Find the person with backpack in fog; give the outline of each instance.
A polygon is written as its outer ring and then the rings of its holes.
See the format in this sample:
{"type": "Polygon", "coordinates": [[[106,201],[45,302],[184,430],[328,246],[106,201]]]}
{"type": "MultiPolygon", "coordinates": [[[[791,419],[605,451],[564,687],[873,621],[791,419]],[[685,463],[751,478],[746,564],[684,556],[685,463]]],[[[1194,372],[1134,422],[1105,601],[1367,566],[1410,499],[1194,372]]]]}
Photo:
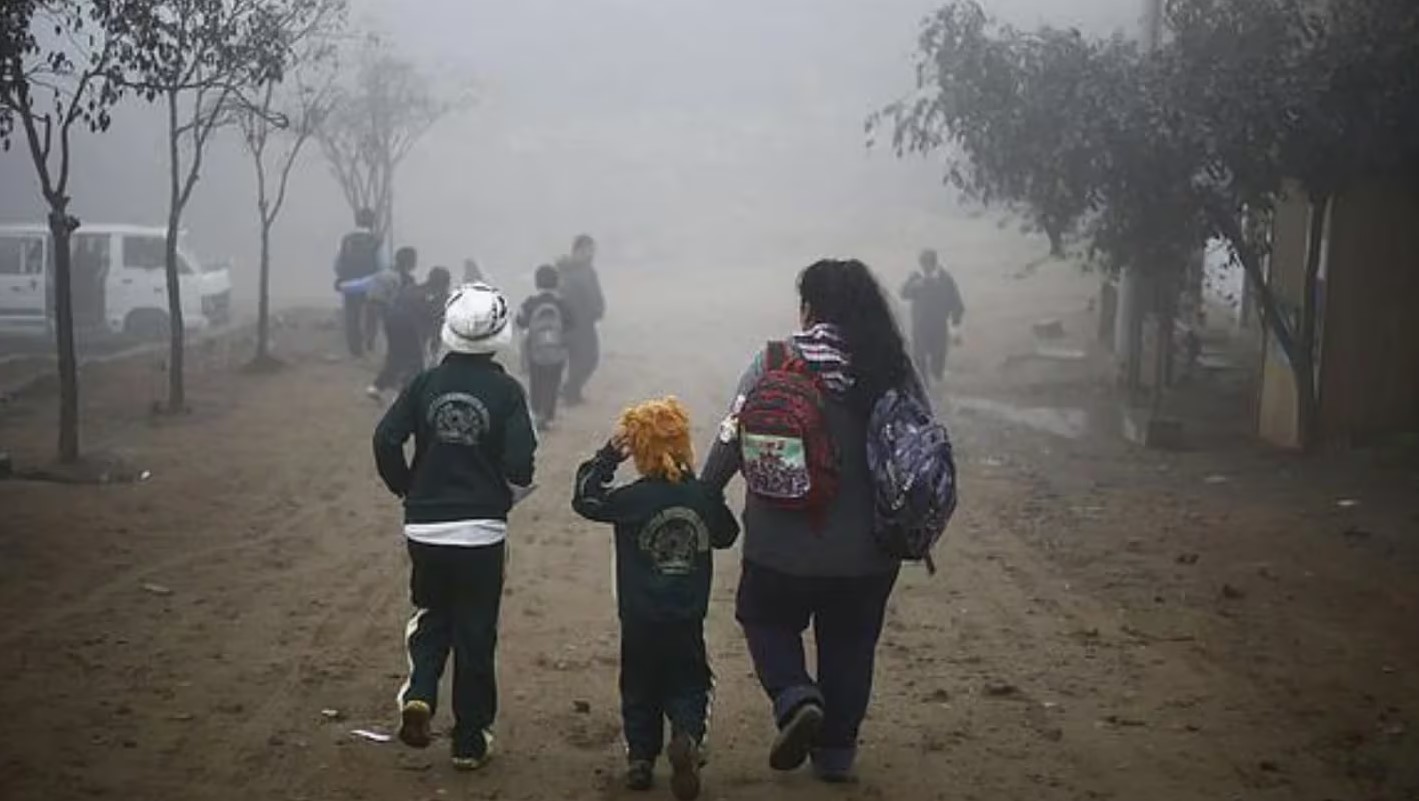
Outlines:
{"type": "MultiPolygon", "coordinates": [[[[414,279],[418,258],[417,249],[405,246],[396,251],[394,270],[377,273],[364,282],[365,297],[379,312],[384,325],[386,348],[384,364],[374,381],[365,391],[375,401],[382,400],[384,391],[399,389],[424,367],[425,335],[429,325],[427,293],[414,279]]],[[[443,282],[446,290],[447,274],[444,270],[443,282]]]]}
{"type": "Polygon", "coordinates": [[[578,321],[577,333],[568,339],[568,371],[563,396],[569,405],[579,405],[584,402],[584,388],[597,369],[600,358],[600,344],[597,326],[605,315],[605,301],[595,266],[596,244],[590,235],[582,234],[575,239],[571,254],[558,262],[561,292],[568,308],[578,321]]]}
{"type": "Polygon", "coordinates": [[[952,335],[952,326],[960,326],[965,311],[959,288],[951,275],[940,264],[938,253],[933,249],[922,250],[919,259],[920,270],[913,273],[902,289],[901,296],[911,305],[913,359],[920,374],[932,383],[938,383],[945,378],[945,367],[952,335]]]}
{"type": "Polygon", "coordinates": [[[391,493],[403,500],[405,537],[411,564],[410,591],[415,612],[404,632],[410,675],[398,695],[400,714],[399,740],[414,749],[430,746],[440,684],[449,656],[453,653],[451,753],[456,770],[478,770],[492,757],[492,728],[497,714],[496,649],[505,571],[508,515],[514,505],[532,491],[537,440],[521,385],[504,371],[496,358],[511,344],[512,326],[506,299],[492,287],[478,284],[459,287],[449,300],[440,336],[449,352],[439,365],[416,376],[384,415],[373,436],[373,451],[379,475],[391,493]],[[415,446],[412,461],[406,458],[405,444],[412,436],[415,446]]]}
{"type": "Polygon", "coordinates": [[[558,400],[569,354],[568,341],[575,334],[576,318],[568,303],[558,293],[560,275],[557,269],[549,265],[542,265],[535,272],[536,294],[525,300],[516,318],[516,326],[523,332],[522,357],[529,379],[529,391],[533,414],[539,431],[546,431],[555,420],[558,400]]]}
{"type": "MultiPolygon", "coordinates": [[[[802,331],[766,347],[747,369],[701,474],[708,487],[722,489],[736,472],[745,478],[743,563],[736,608],[760,682],[769,696],[779,732],[770,752],[770,767],[782,771],[794,770],[810,759],[816,776],[829,783],[852,780],[860,727],[870,703],[876,648],[902,558],[922,558],[923,554],[881,537],[904,527],[916,532],[916,519],[885,531],[879,503],[888,467],[902,463],[895,457],[869,459],[869,439],[875,435],[890,452],[912,452],[921,421],[913,420],[905,427],[882,426],[879,407],[887,400],[895,424],[898,396],[919,397],[918,384],[902,337],[878,282],[862,262],[823,260],[805,269],[797,280],[802,331]],[[802,634],[812,624],[817,645],[816,676],[807,670],[802,634]]],[[[940,487],[941,450],[927,450],[928,482],[940,487]]],[[[943,500],[932,495],[925,506],[932,509],[943,500]]],[[[919,412],[923,406],[914,401],[901,406],[919,412]]]]}
{"type": "MultiPolygon", "coordinates": [[[[367,278],[380,272],[384,266],[382,241],[375,231],[375,213],[366,207],[355,214],[356,230],[343,236],[334,266],[337,290],[341,284],[367,278]]],[[[341,291],[342,295],[344,330],[347,346],[351,355],[357,359],[373,348],[375,317],[370,313],[364,294],[341,291]]]]}

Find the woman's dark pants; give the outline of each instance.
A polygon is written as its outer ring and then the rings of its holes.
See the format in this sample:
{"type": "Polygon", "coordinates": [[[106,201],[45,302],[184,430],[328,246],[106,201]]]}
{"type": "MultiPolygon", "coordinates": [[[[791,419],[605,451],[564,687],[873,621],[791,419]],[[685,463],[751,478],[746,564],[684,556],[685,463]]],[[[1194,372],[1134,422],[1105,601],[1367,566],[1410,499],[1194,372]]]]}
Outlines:
{"type": "Polygon", "coordinates": [[[826,719],[813,748],[829,760],[851,762],[872,692],[876,647],[882,630],[886,605],[897,579],[897,572],[857,577],[799,577],[745,562],[737,597],[737,617],[745,633],[758,678],[773,702],[776,720],[780,725],[804,703],[822,704],[826,719]],[[811,623],[817,646],[817,677],[809,675],[802,636],[811,623]]]}

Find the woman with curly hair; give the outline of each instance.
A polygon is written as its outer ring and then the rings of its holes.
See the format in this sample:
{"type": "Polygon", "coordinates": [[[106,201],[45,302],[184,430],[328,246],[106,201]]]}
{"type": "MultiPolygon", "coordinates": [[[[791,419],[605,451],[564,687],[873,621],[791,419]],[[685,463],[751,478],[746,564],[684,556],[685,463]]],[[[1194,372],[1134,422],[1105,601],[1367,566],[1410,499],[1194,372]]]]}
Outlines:
{"type": "Polygon", "coordinates": [[[746,474],[742,573],[736,608],[759,679],[771,700],[779,733],[770,752],[770,766],[779,771],[795,770],[811,758],[815,774],[826,782],[851,781],[859,730],[870,701],[876,648],[900,563],[880,550],[873,535],[873,483],[865,454],[869,419],[874,403],[889,389],[907,386],[915,377],[901,334],[875,277],[861,261],[824,260],[807,267],[797,279],[802,330],[760,352],[740,381],[734,405],[707,460],[702,479],[711,488],[722,489],[736,472],[746,474]],[[802,636],[812,623],[817,646],[817,677],[808,672],[802,636]],[[765,419],[782,424],[777,436],[754,432],[752,416],[765,410],[765,419]],[[802,498],[788,498],[795,486],[806,490],[802,498]]]}
{"type": "Polygon", "coordinates": [[[665,746],[664,721],[670,720],[671,734],[668,756],[673,773],[670,786],[681,801],[699,797],[701,749],[706,732],[712,679],[703,636],[713,569],[711,548],[729,548],[738,537],[739,526],[724,502],[722,491],[710,489],[694,478],[689,415],[679,400],[668,398],[647,402],[624,411],[618,428],[606,445],[578,469],[573,507],[583,517],[615,526],[617,594],[622,631],[620,684],[624,730],[629,752],[627,783],[630,790],[650,790],[655,764],[665,746]],[[630,457],[641,477],[637,482],[612,489],[618,465],[630,457]]]}

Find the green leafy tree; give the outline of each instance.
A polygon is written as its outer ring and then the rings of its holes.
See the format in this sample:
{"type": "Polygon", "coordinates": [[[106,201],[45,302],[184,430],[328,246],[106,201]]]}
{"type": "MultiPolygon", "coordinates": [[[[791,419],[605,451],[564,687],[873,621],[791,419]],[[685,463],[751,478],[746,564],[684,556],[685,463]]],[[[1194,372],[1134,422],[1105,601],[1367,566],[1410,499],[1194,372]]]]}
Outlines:
{"type": "Polygon", "coordinates": [[[1401,0],[1356,0],[1322,6],[1297,0],[1186,0],[1169,6],[1169,23],[1175,39],[1167,54],[1173,79],[1171,99],[1190,122],[1207,178],[1202,202],[1212,233],[1228,242],[1256,290],[1269,331],[1290,365],[1297,393],[1301,444],[1308,448],[1316,439],[1319,276],[1327,216],[1335,200],[1355,185],[1397,174],[1419,172],[1419,4],[1401,0]],[[1280,200],[1297,194],[1308,203],[1310,216],[1300,303],[1288,305],[1269,288],[1264,271],[1269,245],[1269,223],[1280,200]]]}
{"type": "Polygon", "coordinates": [[[1271,218],[1289,183],[1297,181],[1313,202],[1317,221],[1344,186],[1414,162],[1419,74],[1419,5],[1405,0],[1354,0],[1317,12],[1300,0],[1173,0],[1166,8],[1167,41],[1148,53],[1123,38],[1090,39],[1073,30],[1046,28],[1028,32],[995,22],[972,0],[956,0],[929,17],[920,32],[917,91],[869,120],[871,131],[889,130],[897,153],[944,153],[949,183],[976,200],[1009,208],[1048,234],[1057,251],[1076,244],[1105,270],[1147,273],[1173,302],[1194,255],[1213,237],[1227,241],[1250,280],[1267,328],[1290,362],[1300,399],[1303,440],[1314,428],[1315,273],[1319,263],[1322,225],[1312,225],[1304,309],[1286,310],[1265,278],[1271,218]]]}

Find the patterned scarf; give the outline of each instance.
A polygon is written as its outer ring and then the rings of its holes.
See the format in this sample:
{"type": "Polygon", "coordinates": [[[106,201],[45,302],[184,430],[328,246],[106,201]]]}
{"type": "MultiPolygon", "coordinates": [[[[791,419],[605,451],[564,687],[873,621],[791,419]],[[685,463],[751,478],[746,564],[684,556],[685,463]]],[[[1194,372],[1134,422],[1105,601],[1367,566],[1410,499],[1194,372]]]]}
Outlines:
{"type": "Polygon", "coordinates": [[[819,323],[806,330],[792,335],[793,344],[811,371],[819,376],[827,390],[838,396],[845,396],[854,385],[854,378],[849,372],[851,361],[844,338],[838,328],[831,324],[819,323]]]}

